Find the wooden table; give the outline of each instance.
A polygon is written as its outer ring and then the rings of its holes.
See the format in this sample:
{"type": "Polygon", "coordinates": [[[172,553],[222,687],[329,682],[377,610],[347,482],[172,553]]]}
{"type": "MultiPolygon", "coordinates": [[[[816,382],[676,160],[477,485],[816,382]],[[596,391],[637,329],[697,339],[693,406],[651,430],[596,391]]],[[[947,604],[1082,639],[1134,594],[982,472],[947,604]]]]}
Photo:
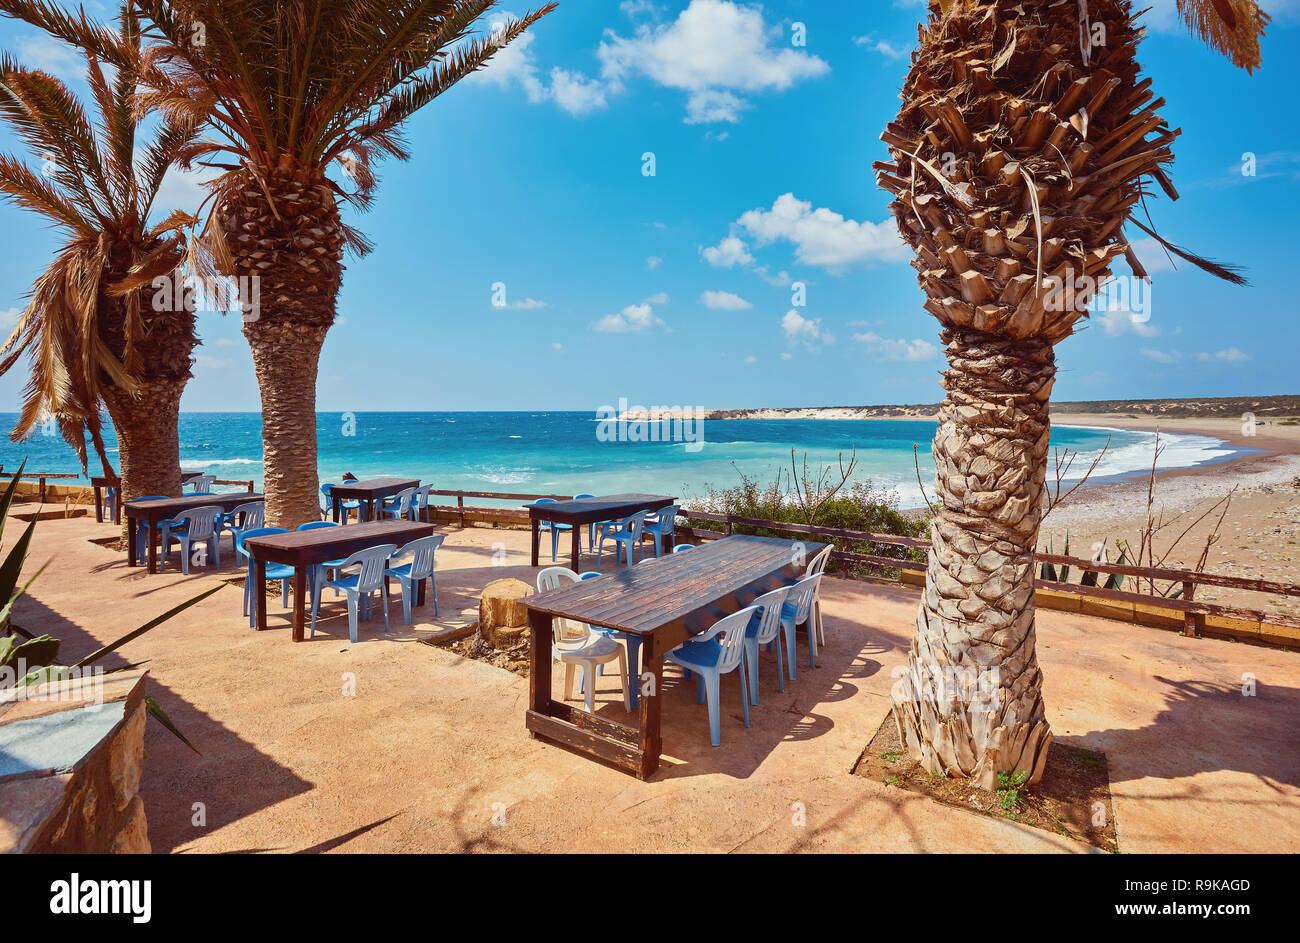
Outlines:
{"type": "MultiPolygon", "coordinates": [[[[657,495],[639,494],[620,494],[527,505],[531,526],[531,566],[538,567],[539,560],[540,522],[545,521],[570,525],[572,529],[571,568],[577,573],[580,561],[580,528],[589,524],[625,518],[642,510],[656,511],[675,503],[675,498],[657,495]]],[[[669,536],[665,550],[671,551],[672,540],[669,536]]]]}
{"type": "Polygon", "coordinates": [[[139,564],[136,558],[136,539],[138,527],[144,523],[147,527],[147,559],[148,573],[157,573],[157,549],[155,537],[158,522],[174,518],[176,514],[187,510],[216,505],[227,513],[241,504],[264,500],[264,495],[255,491],[204,495],[191,495],[178,498],[168,498],[129,502],[124,506],[128,520],[128,565],[133,567],[139,564]]]}
{"type": "Polygon", "coordinates": [[[368,516],[370,520],[375,520],[381,500],[409,488],[419,488],[420,480],[395,477],[381,477],[362,481],[343,482],[331,488],[331,498],[332,520],[336,523],[340,523],[342,502],[347,499],[355,499],[367,503],[371,512],[368,516]]]}
{"type": "MultiPolygon", "coordinates": [[[[115,488],[118,492],[118,500],[114,503],[113,524],[120,524],[121,508],[121,484],[119,476],[112,476],[100,475],[91,477],[91,484],[94,492],[96,523],[103,523],[103,491],[108,488],[115,488]]],[[[182,486],[191,479],[203,474],[198,471],[186,471],[182,470],[180,474],[182,486]]]]}
{"type": "Polygon", "coordinates": [[[704,631],[719,619],[751,604],[756,597],[804,576],[807,564],[826,544],[749,536],[731,536],[704,544],[689,552],[653,559],[640,565],[522,599],[530,614],[530,704],[525,723],[532,734],[645,779],[657,769],[662,749],[661,712],[664,655],[692,636],[704,631]],[[552,699],[552,618],[563,617],[641,637],[642,676],[630,678],[633,685],[653,681],[641,698],[639,730],[552,699]]]}
{"type": "MultiPolygon", "coordinates": [[[[256,608],[256,626],[258,630],[266,629],[266,597],[264,591],[266,564],[270,562],[294,567],[293,587],[294,593],[292,638],[296,643],[304,639],[306,585],[309,569],[317,564],[346,557],[359,550],[388,543],[396,544],[400,548],[411,540],[432,535],[434,531],[433,525],[403,520],[365,522],[346,527],[325,527],[302,531],[248,538],[244,545],[249,550],[254,567],[254,592],[256,608]]],[[[423,604],[425,584],[422,580],[414,605],[423,604]]]]}

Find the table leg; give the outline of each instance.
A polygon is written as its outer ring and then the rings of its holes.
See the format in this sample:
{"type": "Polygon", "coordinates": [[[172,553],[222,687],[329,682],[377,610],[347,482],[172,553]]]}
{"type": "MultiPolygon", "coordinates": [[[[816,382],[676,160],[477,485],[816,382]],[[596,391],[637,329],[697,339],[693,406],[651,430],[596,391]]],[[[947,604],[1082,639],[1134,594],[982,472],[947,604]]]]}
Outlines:
{"type": "Polygon", "coordinates": [[[530,636],[530,662],[529,685],[530,709],[538,713],[549,716],[551,712],[552,664],[552,617],[548,614],[530,610],[529,614],[530,636]]]}
{"type": "Polygon", "coordinates": [[[136,547],[138,527],[138,519],[128,516],[128,567],[134,567],[139,564],[136,553],[136,547]]]}
{"type": "MultiPolygon", "coordinates": [[[[306,568],[299,564],[295,569],[293,580],[293,617],[292,640],[297,643],[304,640],[306,568]]],[[[265,593],[262,594],[264,601],[265,593]]]]}
{"type": "MultiPolygon", "coordinates": [[[[661,703],[663,692],[663,658],[657,633],[650,633],[642,639],[641,662],[642,675],[649,672],[653,677],[653,686],[649,696],[640,697],[641,747],[641,767],[637,774],[639,779],[646,779],[657,770],[662,750],[661,725],[661,703]]],[[[639,676],[633,679],[638,685],[642,682],[639,676]]]]}
{"type": "Polygon", "coordinates": [[[331,495],[332,520],[335,524],[340,523],[340,500],[337,496],[331,495]]]}
{"type": "Polygon", "coordinates": [[[158,550],[156,540],[156,532],[155,523],[152,519],[147,522],[147,572],[150,574],[157,574],[157,554],[158,550]]]}
{"type": "Polygon", "coordinates": [[[266,602],[265,583],[266,565],[264,560],[254,554],[253,580],[254,578],[253,592],[256,608],[256,627],[258,631],[265,630],[267,626],[266,619],[266,602]]]}
{"type": "Polygon", "coordinates": [[[102,490],[99,486],[95,486],[93,490],[94,495],[96,522],[103,523],[102,500],[102,490]]]}
{"type": "Polygon", "coordinates": [[[119,483],[116,489],[116,494],[113,505],[113,510],[112,521],[114,525],[120,525],[121,511],[124,499],[124,494],[119,483]]]}
{"type": "Polygon", "coordinates": [[[574,524],[572,530],[571,567],[575,573],[580,572],[580,559],[581,555],[580,538],[580,525],[574,524]]]}
{"type": "Polygon", "coordinates": [[[539,522],[536,518],[531,521],[531,566],[536,568],[539,564],[539,543],[540,537],[539,522]]]}

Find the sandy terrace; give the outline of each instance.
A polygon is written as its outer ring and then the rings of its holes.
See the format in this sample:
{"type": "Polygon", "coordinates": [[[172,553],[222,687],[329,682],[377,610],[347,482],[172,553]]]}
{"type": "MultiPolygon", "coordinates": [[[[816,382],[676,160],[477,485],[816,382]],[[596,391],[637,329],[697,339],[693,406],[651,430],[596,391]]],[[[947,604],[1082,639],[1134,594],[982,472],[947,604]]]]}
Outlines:
{"type": "MultiPolygon", "coordinates": [[[[802,648],[798,680],[777,693],[774,664],[765,658],[751,730],[740,722],[738,679],[724,678],[722,747],[708,747],[706,712],[680,680],[665,685],[665,764],[645,783],[530,738],[523,726],[527,680],[416,641],[436,628],[454,623],[488,580],[508,575],[532,581],[522,531],[451,530],[439,560],[442,620],[418,609],[415,627],[402,627],[400,603],[393,607],[393,631],[385,637],[380,620],[362,624],[360,643],[349,645],[341,603],[332,603],[315,639],[294,645],[277,600],[268,600],[272,627],[257,634],[241,616],[237,582],[127,647],[118,663],[148,659],[151,692],[203,753],[196,756],[151,721],[143,788],[155,851],[1083,851],[1066,838],[936,804],[848,772],[887,713],[891,671],[904,663],[917,597],[913,590],[828,580],[823,589],[828,645],[814,670],[802,648]],[[505,566],[492,566],[494,543],[507,547],[505,566]],[[806,809],[806,825],[795,825],[797,803],[806,809]],[[348,677],[355,678],[356,696],[343,696],[348,677]]],[[[1120,848],[1125,852],[1214,851],[1295,851],[1300,849],[1300,755],[1293,722],[1300,711],[1300,659],[1291,653],[1175,634],[1066,613],[1042,612],[1038,630],[1049,717],[1058,738],[1109,754],[1120,848]],[[1246,676],[1259,679],[1255,697],[1241,694],[1246,676]]],[[[122,557],[86,540],[114,532],[85,518],[40,522],[29,560],[53,562],[18,606],[18,624],[65,639],[65,656],[76,658],[212,584],[217,576],[128,571],[122,557]]],[[[599,711],[624,718],[614,677],[605,677],[598,695],[599,711]]]]}

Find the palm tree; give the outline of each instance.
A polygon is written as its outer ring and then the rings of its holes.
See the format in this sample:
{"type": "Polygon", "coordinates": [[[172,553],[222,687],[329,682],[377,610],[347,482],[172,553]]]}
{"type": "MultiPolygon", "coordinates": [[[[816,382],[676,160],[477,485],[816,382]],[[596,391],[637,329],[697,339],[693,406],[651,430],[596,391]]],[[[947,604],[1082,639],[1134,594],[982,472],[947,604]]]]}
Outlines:
{"type": "MultiPolygon", "coordinates": [[[[157,311],[142,288],[157,276],[171,276],[186,255],[185,229],[194,219],[178,210],[152,226],[148,221],[164,175],[194,133],[181,126],[164,126],[144,149],[136,147],[135,82],[129,69],[108,77],[95,56],[87,54],[87,77],[97,112],[94,128],[76,97],[61,81],[0,54],[0,116],[41,164],[39,171],[16,158],[0,154],[0,196],[46,217],[66,238],[48,269],[35,281],[28,305],[0,352],[0,375],[12,368],[22,354],[29,354],[30,374],[20,417],[11,435],[15,441],[28,436],[44,419],[54,419],[86,467],[85,433],[89,433],[106,474],[113,474],[101,439],[101,407],[106,406],[118,433],[123,495],[180,493],[177,419],[181,394],[190,373],[191,352],[197,341],[192,313],[182,310],[157,311]]],[[[105,32],[103,41],[131,51],[139,42],[138,24],[126,6],[117,33],[105,32]]]]}
{"type": "MultiPolygon", "coordinates": [[[[245,317],[243,332],[250,346],[262,398],[264,479],[268,522],[288,527],[319,517],[315,399],[319,353],[335,316],[345,248],[360,257],[371,249],[365,237],[340,219],[341,201],[363,211],[371,202],[376,182],[371,165],[384,156],[408,158],[400,133],[406,119],[474,70],[555,7],[553,3],[494,29],[490,36],[471,36],[476,23],[498,3],[491,0],[137,0],[150,40],[139,67],[144,92],[139,104],[180,120],[204,121],[209,133],[182,151],[181,166],[200,164],[222,171],[212,183],[214,203],[203,237],[215,272],[257,281],[261,307],[245,317]],[[354,183],[347,190],[327,174],[335,163],[354,183]]],[[[36,0],[0,0],[0,8],[101,55],[111,54],[101,28],[36,0]]]]}
{"type": "MultiPolygon", "coordinates": [[[[1034,556],[1044,491],[1056,344],[1070,335],[1119,255],[1144,277],[1123,230],[1129,221],[1183,258],[1220,277],[1242,282],[1232,271],[1173,246],[1131,215],[1149,194],[1148,177],[1173,199],[1178,196],[1164,170],[1177,132],[1167,127],[1134,55],[1142,33],[1129,0],[933,0],[904,86],[901,111],[882,136],[892,160],[875,164],[903,238],[913,249],[926,309],[939,320],[948,363],[942,382],[946,392],[933,445],[938,496],[926,582],[906,674],[893,689],[893,708],[901,739],[929,772],[965,776],[990,789],[1000,773],[1040,779],[1052,739],[1041,695],[1041,673],[1035,658],[1034,556]]],[[[1188,25],[1247,71],[1260,64],[1259,42],[1269,18],[1251,0],[1178,0],[1188,25]]]]}

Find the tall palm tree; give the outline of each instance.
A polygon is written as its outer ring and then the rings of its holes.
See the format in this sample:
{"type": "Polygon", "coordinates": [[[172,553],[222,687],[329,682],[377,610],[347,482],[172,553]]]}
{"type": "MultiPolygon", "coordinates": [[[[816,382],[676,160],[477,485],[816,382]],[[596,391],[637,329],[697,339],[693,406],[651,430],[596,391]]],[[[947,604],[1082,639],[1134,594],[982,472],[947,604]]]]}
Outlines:
{"type": "MultiPolygon", "coordinates": [[[[1123,232],[1128,222],[1159,240],[1168,250],[1220,277],[1241,281],[1231,270],[1176,248],[1132,216],[1154,182],[1173,199],[1178,196],[1165,172],[1177,132],[1167,127],[1134,55],[1142,33],[1129,0],[932,0],[901,96],[904,105],[883,135],[892,161],[876,163],[879,184],[895,195],[890,207],[905,241],[912,247],[927,310],[940,321],[948,364],[942,383],[946,393],[933,446],[938,497],[926,582],[906,672],[893,691],[893,712],[905,745],[929,772],[970,777],[987,789],[996,786],[997,774],[1022,772],[1030,784],[1041,777],[1052,738],[1041,695],[1041,673],[1036,661],[1033,556],[1040,522],[1049,435],[1049,398],[1056,370],[1054,346],[1070,334],[1117,257],[1126,256],[1137,278],[1145,275],[1123,232]]],[[[1259,42],[1269,18],[1250,0],[1178,0],[1178,9],[1192,29],[1248,71],[1260,62],[1259,42]]]]}
{"type": "MultiPolygon", "coordinates": [[[[16,440],[29,436],[42,419],[54,418],[86,467],[85,433],[89,433],[107,475],[113,473],[102,443],[100,416],[106,406],[116,428],[124,496],[179,493],[178,416],[181,393],[190,374],[191,352],[196,343],[193,313],[183,310],[156,311],[145,288],[156,275],[170,277],[186,256],[185,228],[195,220],[179,210],[152,225],[149,220],[165,173],[194,135],[185,125],[164,125],[146,146],[138,147],[134,75],[126,68],[108,76],[95,55],[87,53],[87,77],[97,114],[93,127],[77,97],[58,79],[0,53],[0,118],[25,143],[38,170],[17,158],[0,154],[0,197],[45,216],[66,238],[48,269],[34,283],[30,301],[1,350],[0,375],[12,368],[22,354],[29,354],[30,374],[20,418],[11,435],[16,440]]],[[[124,5],[118,30],[101,36],[124,59],[139,46],[139,27],[129,5],[124,5]]]]}
{"type": "MultiPolygon", "coordinates": [[[[341,201],[363,211],[371,202],[376,183],[371,164],[385,156],[408,158],[400,133],[406,119],[474,70],[555,7],[554,3],[497,27],[489,36],[472,36],[476,23],[498,3],[491,0],[137,0],[150,40],[141,62],[142,104],[179,119],[205,121],[208,133],[183,151],[181,165],[202,164],[222,171],[212,184],[215,203],[203,236],[216,272],[259,281],[260,309],[245,316],[243,332],[250,346],[262,398],[264,476],[268,522],[288,527],[319,517],[315,402],[319,354],[335,315],[345,249],[362,256],[371,249],[365,237],[340,219],[341,201]],[[335,163],[353,181],[348,189],[327,175],[335,163]]],[[[103,29],[37,0],[0,0],[1,8],[103,56],[103,29]]]]}

